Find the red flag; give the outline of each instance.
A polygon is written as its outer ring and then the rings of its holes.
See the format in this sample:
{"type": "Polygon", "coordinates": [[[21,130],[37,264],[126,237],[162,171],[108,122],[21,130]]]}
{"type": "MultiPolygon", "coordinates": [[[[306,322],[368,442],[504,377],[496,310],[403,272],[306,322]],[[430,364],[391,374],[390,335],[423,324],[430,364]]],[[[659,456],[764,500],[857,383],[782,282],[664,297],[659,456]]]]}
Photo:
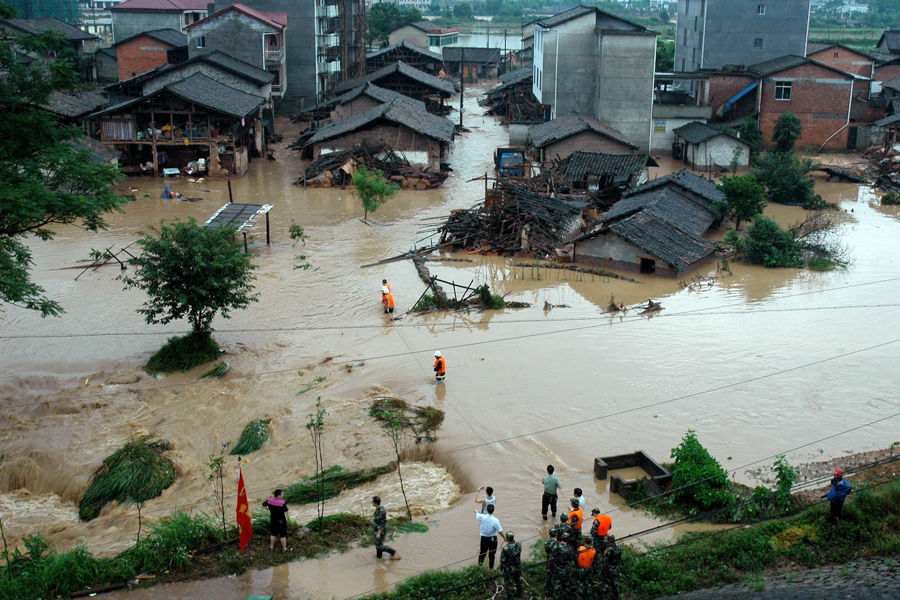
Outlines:
{"type": "Polygon", "coordinates": [[[237,498],[237,515],[236,519],[239,529],[239,540],[241,552],[243,553],[252,536],[252,524],[247,495],[242,473],[239,466],[238,500],[237,498]]]}

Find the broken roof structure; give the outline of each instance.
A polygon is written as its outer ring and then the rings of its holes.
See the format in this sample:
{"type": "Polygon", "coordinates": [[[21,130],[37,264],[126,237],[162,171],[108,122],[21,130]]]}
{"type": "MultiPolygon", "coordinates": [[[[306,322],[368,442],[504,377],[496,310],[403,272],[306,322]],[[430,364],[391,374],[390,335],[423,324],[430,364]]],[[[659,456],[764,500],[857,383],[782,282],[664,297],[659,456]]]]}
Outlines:
{"type": "Polygon", "coordinates": [[[410,66],[402,61],[398,61],[366,75],[355,79],[344,81],[336,85],[333,90],[333,94],[340,94],[357,87],[367,82],[375,83],[380,86],[419,99],[423,95],[438,95],[443,98],[449,98],[456,90],[453,82],[435,76],[410,66]]]}
{"type": "Polygon", "coordinates": [[[622,155],[576,151],[558,163],[552,170],[555,181],[572,183],[581,182],[586,184],[591,183],[604,187],[611,185],[627,184],[644,169],[648,160],[648,154],[636,154],[622,155]]]}
{"type": "Polygon", "coordinates": [[[367,72],[372,72],[399,61],[421,70],[434,74],[438,71],[443,63],[442,55],[411,43],[405,40],[396,44],[368,53],[366,57],[367,72]]]}

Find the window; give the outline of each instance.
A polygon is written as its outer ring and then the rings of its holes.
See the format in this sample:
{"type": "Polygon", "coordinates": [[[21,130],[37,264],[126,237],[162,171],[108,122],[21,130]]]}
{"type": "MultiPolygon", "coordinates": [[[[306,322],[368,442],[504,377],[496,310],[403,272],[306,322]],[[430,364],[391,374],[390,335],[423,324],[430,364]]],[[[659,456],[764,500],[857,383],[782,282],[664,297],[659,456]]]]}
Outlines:
{"type": "Polygon", "coordinates": [[[687,42],[687,29],[684,29],[683,32],[683,44],[686,44],[687,42]]]}
{"type": "Polygon", "coordinates": [[[786,81],[775,81],[774,99],[777,101],[791,101],[792,82],[786,81]]]}
{"type": "Polygon", "coordinates": [[[755,38],[753,43],[753,47],[756,48],[762,48],[763,46],[763,39],[761,38],[755,38]]]}
{"type": "Polygon", "coordinates": [[[692,48],[692,66],[695,62],[696,60],[696,48],[692,48]]]}
{"type": "Polygon", "coordinates": [[[196,39],[196,48],[201,49],[206,47],[206,45],[205,36],[201,36],[197,38],[196,39]]]}
{"type": "Polygon", "coordinates": [[[693,30],[696,31],[698,30],[698,16],[695,16],[694,19],[694,23],[693,30]]]}
{"type": "Polygon", "coordinates": [[[834,52],[833,54],[833,58],[837,59],[838,57],[839,59],[839,54],[838,52],[834,52]]]}
{"type": "Polygon", "coordinates": [[[683,57],[681,60],[681,71],[684,72],[685,70],[685,60],[683,57]]]}
{"type": "Polygon", "coordinates": [[[764,4],[759,4],[757,7],[757,14],[760,15],[765,15],[766,13],[766,8],[764,4]]]}

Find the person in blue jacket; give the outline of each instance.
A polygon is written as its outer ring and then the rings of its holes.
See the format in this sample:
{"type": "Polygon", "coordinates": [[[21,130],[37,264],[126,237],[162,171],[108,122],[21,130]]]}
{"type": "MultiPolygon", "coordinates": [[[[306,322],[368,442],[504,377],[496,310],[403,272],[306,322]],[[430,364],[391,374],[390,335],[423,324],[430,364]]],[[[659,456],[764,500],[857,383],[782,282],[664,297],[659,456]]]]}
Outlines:
{"type": "Polygon", "coordinates": [[[833,523],[839,523],[842,515],[842,509],[845,498],[851,492],[852,488],[851,484],[847,481],[843,479],[843,469],[837,467],[834,472],[834,477],[831,481],[831,488],[825,496],[830,502],[830,516],[829,521],[833,523]]]}

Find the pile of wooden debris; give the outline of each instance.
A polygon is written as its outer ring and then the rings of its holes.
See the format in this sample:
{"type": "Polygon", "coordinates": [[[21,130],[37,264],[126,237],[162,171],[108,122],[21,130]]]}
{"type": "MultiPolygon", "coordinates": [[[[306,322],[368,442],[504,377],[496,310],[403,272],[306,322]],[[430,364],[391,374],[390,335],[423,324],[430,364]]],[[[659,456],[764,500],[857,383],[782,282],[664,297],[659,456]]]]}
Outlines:
{"type": "Polygon", "coordinates": [[[479,100],[479,104],[487,108],[485,114],[499,116],[504,122],[523,123],[539,123],[543,121],[544,113],[540,104],[531,92],[533,79],[531,67],[525,67],[500,76],[501,84],[488,92],[484,99],[479,100]]]}
{"type": "Polygon", "coordinates": [[[438,171],[412,164],[401,154],[394,151],[384,143],[372,145],[362,145],[355,148],[322,155],[307,166],[301,176],[296,180],[294,184],[318,187],[341,187],[350,185],[353,174],[359,166],[363,165],[370,169],[377,169],[383,172],[385,177],[406,189],[422,190],[440,186],[448,175],[449,171],[438,171]]]}

